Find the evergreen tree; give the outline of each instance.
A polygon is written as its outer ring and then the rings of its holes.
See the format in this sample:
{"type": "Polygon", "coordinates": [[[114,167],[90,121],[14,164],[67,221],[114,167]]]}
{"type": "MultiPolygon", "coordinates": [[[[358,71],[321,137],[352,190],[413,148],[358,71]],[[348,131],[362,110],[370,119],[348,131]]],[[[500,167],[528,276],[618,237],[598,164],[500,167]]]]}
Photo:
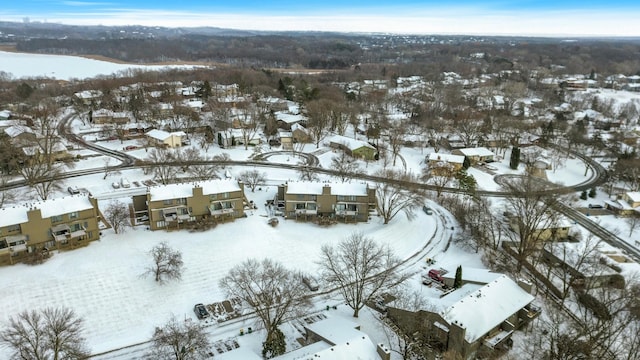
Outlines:
{"type": "Polygon", "coordinates": [[[510,168],[515,170],[518,168],[520,161],[520,151],[519,147],[514,146],[512,149],[510,160],[510,168]]]}
{"type": "Polygon", "coordinates": [[[583,190],[580,196],[580,199],[585,200],[587,200],[587,191],[585,190],[583,190]]]}
{"type": "Polygon", "coordinates": [[[280,329],[276,328],[273,335],[272,339],[269,339],[263,343],[262,355],[266,359],[268,359],[284,354],[286,350],[286,344],[284,335],[280,329]]]}
{"type": "Polygon", "coordinates": [[[593,198],[596,196],[596,189],[594,188],[592,188],[589,190],[588,197],[593,198]]]}
{"type": "Polygon", "coordinates": [[[457,267],[454,282],[453,287],[456,289],[460,288],[462,285],[462,269],[461,265],[457,267]]]}
{"type": "Polygon", "coordinates": [[[467,169],[471,166],[469,158],[466,155],[464,158],[462,167],[466,170],[467,169]]]}

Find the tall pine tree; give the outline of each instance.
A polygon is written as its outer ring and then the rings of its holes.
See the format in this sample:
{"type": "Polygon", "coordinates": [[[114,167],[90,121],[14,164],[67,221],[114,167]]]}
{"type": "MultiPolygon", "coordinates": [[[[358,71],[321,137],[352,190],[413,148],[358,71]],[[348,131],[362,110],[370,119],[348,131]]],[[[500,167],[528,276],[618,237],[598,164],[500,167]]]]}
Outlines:
{"type": "Polygon", "coordinates": [[[461,265],[457,267],[454,282],[453,287],[456,289],[460,288],[462,285],[462,269],[461,265]]]}
{"type": "Polygon", "coordinates": [[[512,149],[511,153],[510,162],[510,168],[515,170],[518,168],[520,161],[520,151],[519,147],[514,146],[512,149]]]}

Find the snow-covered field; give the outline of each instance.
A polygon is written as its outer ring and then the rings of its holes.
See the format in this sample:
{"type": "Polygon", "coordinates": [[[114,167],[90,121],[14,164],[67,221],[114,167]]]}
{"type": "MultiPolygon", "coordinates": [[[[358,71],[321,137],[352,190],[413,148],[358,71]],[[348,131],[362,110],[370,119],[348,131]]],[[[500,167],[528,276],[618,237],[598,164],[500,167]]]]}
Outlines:
{"type": "Polygon", "coordinates": [[[142,69],[151,71],[177,67],[191,67],[193,66],[175,65],[168,65],[166,66],[152,65],[121,64],[73,56],[17,53],[0,51],[0,64],[2,64],[1,70],[12,75],[15,78],[45,77],[49,78],[65,80],[90,78],[103,75],[109,75],[127,70],[142,69]]]}
{"type": "Polygon", "coordinates": [[[249,216],[204,232],[175,231],[169,232],[160,231],[152,232],[141,226],[130,229],[125,233],[116,235],[110,230],[103,231],[101,240],[91,243],[88,247],[69,252],[57,253],[45,263],[37,266],[17,265],[0,269],[0,275],[4,288],[13,290],[0,297],[0,307],[5,308],[1,321],[23,309],[35,309],[47,306],[65,306],[73,309],[86,320],[86,336],[93,352],[99,352],[148,340],[156,326],[161,324],[172,315],[195,318],[191,308],[197,302],[210,303],[226,299],[218,287],[218,281],[233,266],[250,257],[275,259],[294,269],[315,272],[320,245],[335,244],[357,230],[383,244],[389,244],[400,258],[407,258],[422,248],[438,232],[429,254],[445,264],[445,257],[457,262],[474,263],[474,266],[481,266],[475,256],[452,247],[445,255],[440,252],[451,234],[442,230],[443,225],[436,226],[436,217],[418,213],[418,218],[410,222],[403,217],[396,218],[391,224],[383,225],[380,218],[374,216],[368,224],[340,224],[329,227],[320,227],[314,224],[283,220],[276,228],[267,224],[266,212],[262,204],[276,193],[272,185],[254,193],[248,193],[248,197],[260,205],[258,210],[248,211],[249,216]],[[148,249],[164,240],[182,252],[185,266],[182,280],[159,285],[150,278],[140,276],[149,262],[148,249]]]}

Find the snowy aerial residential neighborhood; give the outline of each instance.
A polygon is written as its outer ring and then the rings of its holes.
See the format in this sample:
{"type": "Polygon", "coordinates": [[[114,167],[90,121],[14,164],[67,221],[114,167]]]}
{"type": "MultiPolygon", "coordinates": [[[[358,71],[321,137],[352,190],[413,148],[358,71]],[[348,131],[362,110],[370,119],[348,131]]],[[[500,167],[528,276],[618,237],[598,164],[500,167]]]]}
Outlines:
{"type": "MultiPolygon", "coordinates": [[[[116,64],[68,56],[0,52],[0,59],[16,79],[3,79],[8,95],[0,98],[2,169],[0,221],[0,308],[0,358],[15,358],[30,336],[11,332],[24,323],[65,319],[71,324],[61,332],[74,339],[64,356],[71,359],[355,359],[562,358],[561,348],[574,341],[576,358],[621,358],[637,346],[640,243],[640,169],[637,157],[640,99],[634,74],[604,77],[560,72],[528,73],[527,85],[507,79],[525,77],[525,70],[439,73],[436,78],[417,75],[376,78],[340,77],[320,80],[251,69],[241,77],[226,76],[229,70],[190,65],[156,66],[116,64]]],[[[487,55],[473,52],[464,61],[473,64],[487,55]]]]}

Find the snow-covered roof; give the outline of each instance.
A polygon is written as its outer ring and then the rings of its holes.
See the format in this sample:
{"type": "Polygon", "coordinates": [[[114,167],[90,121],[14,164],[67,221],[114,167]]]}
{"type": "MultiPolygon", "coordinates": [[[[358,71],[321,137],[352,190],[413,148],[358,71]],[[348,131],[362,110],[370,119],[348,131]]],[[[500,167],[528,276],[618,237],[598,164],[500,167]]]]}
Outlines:
{"type": "Polygon", "coordinates": [[[163,141],[168,138],[172,136],[186,136],[186,133],[182,131],[172,132],[170,133],[162,130],[154,129],[147,132],[146,135],[152,138],[163,141]]]}
{"type": "Polygon", "coordinates": [[[24,126],[17,125],[13,125],[4,129],[5,134],[12,138],[20,135],[24,133],[28,133],[33,134],[34,132],[31,128],[24,126]]]}
{"type": "Polygon", "coordinates": [[[31,203],[26,203],[20,206],[10,207],[0,209],[0,227],[26,223],[28,222],[27,212],[32,209],[40,209],[42,218],[50,218],[50,217],[93,208],[92,203],[86,195],[77,195],[54,199],[50,199],[43,201],[31,203]]]}
{"type": "Polygon", "coordinates": [[[20,224],[28,222],[27,212],[28,208],[24,206],[17,206],[12,207],[0,208],[0,227],[20,224]]]}
{"type": "Polygon", "coordinates": [[[460,155],[456,155],[443,153],[430,153],[428,157],[428,161],[432,162],[443,161],[449,163],[456,163],[463,164],[464,162],[464,156],[460,155]]]}
{"type": "Polygon", "coordinates": [[[466,329],[465,336],[465,340],[471,343],[474,342],[504,321],[505,319],[523,308],[534,300],[533,296],[524,290],[516,283],[504,274],[497,279],[477,290],[450,306],[440,314],[450,324],[455,323],[459,326],[466,329]]]}
{"type": "Polygon", "coordinates": [[[291,125],[291,131],[293,131],[297,130],[301,131],[305,133],[307,133],[307,129],[305,127],[298,123],[296,123],[291,125]]]}
{"type": "Polygon", "coordinates": [[[364,147],[375,149],[372,145],[364,141],[359,140],[339,135],[335,135],[329,138],[330,143],[342,144],[352,151],[364,147]]]}
{"type": "Polygon", "coordinates": [[[341,183],[304,182],[289,182],[287,185],[287,194],[299,194],[318,195],[322,194],[322,190],[325,186],[331,188],[331,195],[348,196],[366,196],[368,185],[364,183],[351,182],[341,183]]]}
{"type": "Polygon", "coordinates": [[[11,111],[7,110],[1,110],[0,113],[0,119],[9,119],[7,118],[11,117],[11,111]]]}
{"type": "Polygon", "coordinates": [[[640,192],[636,191],[634,192],[627,192],[626,194],[629,199],[633,202],[640,202],[640,192]]]}
{"type": "Polygon", "coordinates": [[[494,156],[495,154],[491,151],[488,149],[484,147],[477,147],[473,148],[467,148],[459,149],[458,151],[467,156],[494,156]]]}
{"type": "Polygon", "coordinates": [[[306,117],[300,114],[292,114],[287,112],[279,111],[275,113],[275,115],[277,120],[282,121],[288,124],[292,124],[303,121],[306,121],[307,119],[306,117]]]}
{"type": "MultiPolygon", "coordinates": [[[[462,266],[462,279],[466,281],[485,284],[489,283],[495,280],[503,274],[494,272],[490,270],[486,269],[477,268],[462,266]]],[[[442,277],[447,278],[455,278],[457,266],[453,266],[449,268],[445,268],[448,272],[442,277]]]]}
{"type": "Polygon", "coordinates": [[[241,191],[241,189],[238,183],[233,180],[210,180],[197,183],[186,183],[172,184],[150,187],[148,190],[151,201],[159,201],[163,200],[189,198],[193,196],[193,187],[201,187],[203,191],[203,195],[218,194],[229,192],[241,191]]]}
{"type": "Polygon", "coordinates": [[[77,97],[81,99],[91,99],[96,98],[102,96],[102,92],[99,90],[86,90],[73,94],[77,97]]]}

